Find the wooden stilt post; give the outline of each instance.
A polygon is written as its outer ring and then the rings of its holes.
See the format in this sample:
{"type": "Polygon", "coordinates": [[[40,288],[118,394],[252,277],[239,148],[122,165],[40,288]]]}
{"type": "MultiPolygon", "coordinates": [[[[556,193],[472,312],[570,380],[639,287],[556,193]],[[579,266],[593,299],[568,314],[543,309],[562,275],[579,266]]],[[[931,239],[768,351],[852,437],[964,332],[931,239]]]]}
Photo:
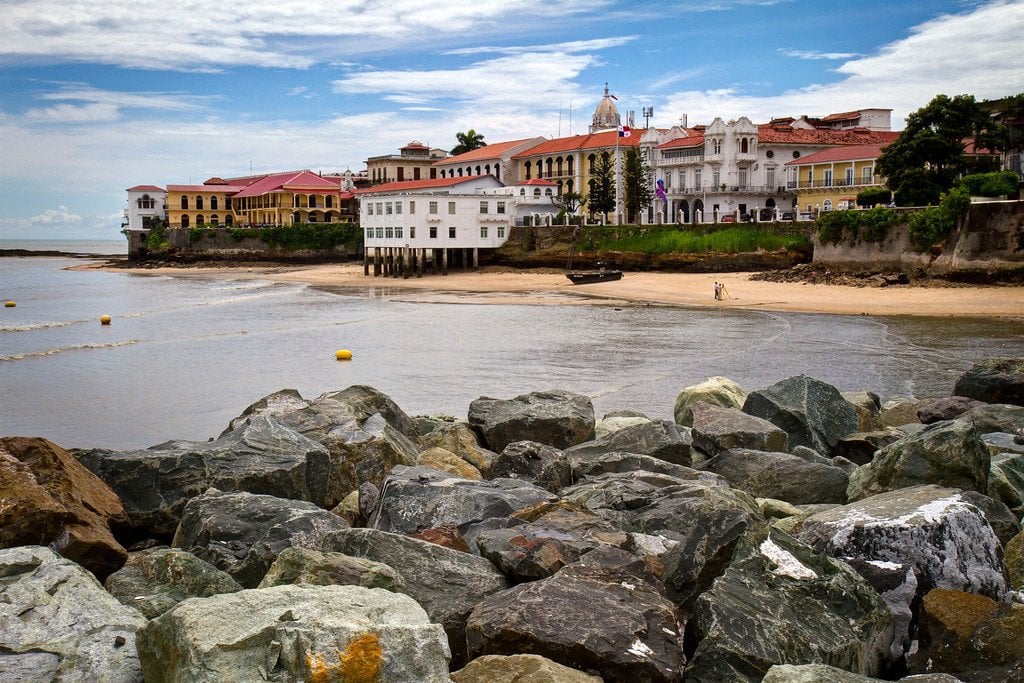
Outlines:
{"type": "Polygon", "coordinates": [[[364,247],[363,260],[364,272],[364,276],[369,276],[369,255],[370,247],[364,247]]]}
{"type": "Polygon", "coordinates": [[[442,271],[442,275],[446,276],[448,273],[448,249],[444,247],[441,251],[442,271]]]}

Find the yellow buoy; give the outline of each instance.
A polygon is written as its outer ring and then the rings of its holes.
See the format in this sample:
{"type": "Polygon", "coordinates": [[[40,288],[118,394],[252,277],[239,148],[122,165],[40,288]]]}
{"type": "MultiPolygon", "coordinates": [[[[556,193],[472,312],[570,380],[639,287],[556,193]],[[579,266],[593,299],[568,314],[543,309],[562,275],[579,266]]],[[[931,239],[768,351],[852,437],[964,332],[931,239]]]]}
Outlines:
{"type": "Polygon", "coordinates": [[[335,355],[337,360],[351,360],[352,356],[352,352],[347,349],[341,349],[337,351],[335,355]]]}
{"type": "Polygon", "coordinates": [[[16,305],[17,304],[13,301],[6,301],[5,303],[5,307],[15,307],[16,305]]]}
{"type": "Polygon", "coordinates": [[[100,318],[100,321],[102,325],[109,325],[111,322],[111,316],[106,314],[102,314],[100,318]]]}

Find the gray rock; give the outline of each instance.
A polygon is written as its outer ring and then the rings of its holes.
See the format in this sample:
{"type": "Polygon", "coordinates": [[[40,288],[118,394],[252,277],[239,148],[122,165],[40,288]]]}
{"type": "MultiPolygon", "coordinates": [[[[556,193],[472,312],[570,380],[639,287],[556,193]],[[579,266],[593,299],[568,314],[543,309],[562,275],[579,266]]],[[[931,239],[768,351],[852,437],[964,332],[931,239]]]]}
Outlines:
{"type": "Polygon", "coordinates": [[[779,499],[796,505],[822,503],[845,503],[848,475],[838,467],[810,462],[789,454],[736,448],[724,451],[704,463],[703,467],[724,477],[735,487],[753,496],[779,499]]]}
{"type": "Polygon", "coordinates": [[[646,455],[678,465],[689,466],[691,462],[691,437],[688,431],[671,422],[662,420],[654,420],[622,429],[600,439],[586,442],[566,449],[567,454],[574,460],[599,457],[612,452],[620,452],[646,455]]]}
{"type": "Polygon", "coordinates": [[[924,593],[919,590],[919,584],[915,570],[912,565],[847,557],[843,559],[869,583],[887,604],[893,617],[894,636],[890,650],[890,659],[899,663],[911,646],[911,630],[915,617],[914,610],[924,593]]]}
{"type": "Polygon", "coordinates": [[[989,404],[975,407],[964,413],[959,420],[969,420],[981,435],[994,432],[1001,432],[1024,436],[1024,406],[1005,404],[989,404]]]}
{"type": "Polygon", "coordinates": [[[987,492],[990,455],[980,440],[978,432],[969,420],[960,419],[935,424],[917,434],[910,435],[881,449],[872,461],[858,469],[850,478],[848,496],[850,500],[858,500],[880,493],[897,489],[928,484],[987,492]]]}
{"type": "Polygon", "coordinates": [[[651,456],[631,453],[613,452],[595,456],[582,456],[569,452],[568,456],[573,467],[573,480],[577,482],[583,479],[596,477],[608,473],[622,473],[632,471],[641,471],[654,474],[664,474],[684,480],[698,480],[713,484],[727,486],[727,481],[718,475],[689,467],[675,464],[651,456]]]}
{"type": "Polygon", "coordinates": [[[976,364],[956,381],[953,393],[960,396],[965,396],[989,403],[1003,403],[1024,406],[1024,358],[1016,357],[989,358],[976,364]]]}
{"type": "Polygon", "coordinates": [[[747,534],[741,542],[728,569],[697,599],[688,629],[697,646],[687,670],[687,680],[716,681],[760,681],[772,665],[821,663],[870,677],[887,666],[893,634],[892,616],[884,602],[865,580],[844,563],[814,552],[811,548],[776,529],[747,534]]]}
{"type": "Polygon", "coordinates": [[[384,482],[378,507],[370,517],[366,526],[378,530],[397,533],[409,533],[445,525],[454,525],[461,530],[473,524],[489,518],[503,518],[515,511],[537,503],[555,500],[555,495],[528,482],[512,479],[497,479],[486,481],[463,479],[427,468],[396,466],[384,482]]]}
{"type": "Polygon", "coordinates": [[[442,627],[431,623],[423,609],[407,596],[383,590],[349,586],[278,586],[187,601],[150,622],[138,637],[138,647],[147,683],[178,681],[218,683],[225,681],[380,681],[412,683],[447,683],[449,650],[442,627]]]}
{"type": "Polygon", "coordinates": [[[787,451],[788,439],[786,432],[768,421],[748,414],[737,408],[729,408],[717,406],[703,402],[698,402],[692,405],[693,428],[692,432],[693,446],[708,456],[713,456],[723,451],[735,448],[783,452],[787,451]]]}
{"type": "Polygon", "coordinates": [[[728,378],[717,376],[706,378],[703,382],[683,389],[677,396],[674,406],[674,418],[676,423],[688,427],[692,426],[692,406],[698,402],[702,402],[723,407],[734,408],[741,408],[748,394],[737,384],[728,378]]]}
{"type": "Polygon", "coordinates": [[[819,551],[835,557],[908,564],[914,568],[924,591],[939,587],[983,594],[1001,600],[1008,588],[1008,578],[999,541],[981,510],[966,500],[960,491],[928,485],[909,488],[881,494],[844,506],[812,515],[804,520],[797,535],[819,551]]]}
{"type": "Polygon", "coordinates": [[[549,578],[519,585],[485,599],[473,610],[467,625],[467,645],[471,656],[531,652],[575,668],[595,671],[607,681],[679,681],[684,660],[681,634],[672,603],[665,598],[658,581],[646,568],[643,561],[624,551],[603,545],[549,578]]]}
{"type": "Polygon", "coordinates": [[[797,665],[783,664],[781,665],[774,665],[769,668],[761,683],[873,683],[882,679],[859,675],[834,667],[823,664],[809,664],[797,665]]]}
{"type": "Polygon", "coordinates": [[[974,505],[982,512],[1002,545],[1006,545],[1022,529],[1019,520],[1004,503],[976,491],[962,491],[961,495],[964,501],[974,505]]]}
{"type": "Polygon", "coordinates": [[[383,563],[333,552],[324,553],[316,550],[297,548],[287,548],[279,553],[258,587],[263,588],[281,585],[353,585],[365,588],[381,588],[394,592],[405,592],[404,581],[398,571],[383,563]]]}
{"type": "Polygon", "coordinates": [[[214,490],[192,499],[186,504],[173,545],[191,552],[229,574],[244,587],[253,588],[258,585],[279,553],[289,547],[318,548],[325,535],[332,531],[349,527],[343,519],[310,503],[241,492],[222,492],[214,490]]]}
{"type": "Polygon", "coordinates": [[[512,528],[489,530],[480,533],[474,538],[480,555],[488,559],[496,566],[515,584],[549,577],[601,544],[596,540],[585,538],[583,534],[558,530],[536,524],[523,524],[512,528]]]}
{"type": "Polygon", "coordinates": [[[472,609],[485,598],[510,586],[507,579],[486,559],[413,538],[369,529],[347,529],[330,534],[322,544],[324,550],[342,553],[388,564],[400,573],[405,584],[405,592],[417,601],[426,611],[432,621],[443,625],[451,646],[453,667],[466,663],[465,634],[466,621],[472,609]]]}
{"type": "Polygon", "coordinates": [[[146,620],[138,611],[122,604],[104,590],[92,574],[77,564],[39,546],[24,546],[0,550],[0,679],[22,682],[65,681],[72,683],[91,683],[95,681],[142,682],[143,676],[135,645],[137,631],[145,626],[146,620]]]}
{"type": "MultiPolygon", "coordinates": [[[[626,427],[634,426],[640,424],[644,424],[651,421],[650,417],[637,413],[633,414],[612,414],[606,415],[595,423],[595,439],[600,439],[626,427]]],[[[620,412],[631,413],[631,411],[622,411],[620,412]]]]}
{"type": "Polygon", "coordinates": [[[950,396],[920,401],[917,406],[917,413],[919,421],[926,425],[941,421],[956,419],[972,408],[985,404],[980,401],[962,396],[950,396]]]}
{"type": "Polygon", "coordinates": [[[391,467],[398,464],[412,465],[421,449],[410,440],[418,436],[415,421],[401,410],[389,397],[371,387],[356,385],[341,391],[325,393],[312,400],[303,399],[295,390],[283,390],[257,401],[231,422],[232,428],[251,416],[265,415],[271,417],[325,446],[330,453],[333,469],[323,507],[333,508],[351,491],[368,481],[379,485],[391,467]]]}
{"type": "Polygon", "coordinates": [[[766,389],[750,392],[743,406],[743,412],[768,420],[781,428],[788,434],[790,447],[801,445],[811,448],[826,456],[833,455],[832,451],[841,438],[859,430],[859,423],[857,414],[852,405],[844,399],[836,388],[826,383],[801,375],[780,381],[766,389]]]}
{"type": "Polygon", "coordinates": [[[1002,502],[1019,518],[1024,515],[1024,454],[1004,453],[992,456],[989,475],[988,495],[993,498],[1002,502]]]}
{"type": "Polygon", "coordinates": [[[908,435],[892,426],[880,430],[868,432],[859,432],[846,436],[839,440],[833,452],[836,457],[842,457],[859,465],[864,465],[871,461],[878,450],[908,435]]]}
{"type": "Polygon", "coordinates": [[[516,478],[532,483],[553,493],[572,483],[572,467],[564,451],[537,442],[527,441],[519,441],[508,444],[494,460],[488,472],[489,478],[516,478]]]}
{"type": "Polygon", "coordinates": [[[982,434],[981,439],[993,456],[1004,453],[1009,453],[1024,454],[1024,434],[1014,434],[997,432],[982,434]]]}
{"type": "Polygon", "coordinates": [[[602,683],[601,677],[584,673],[559,664],[539,655],[526,654],[506,655],[487,655],[477,658],[458,671],[452,672],[451,676],[454,683],[602,683]]]}
{"type": "Polygon", "coordinates": [[[505,400],[482,397],[471,402],[468,411],[468,422],[481,438],[485,446],[496,452],[503,450],[510,442],[527,440],[539,442],[562,449],[593,439],[595,421],[592,402],[588,397],[562,390],[555,389],[521,395],[509,400],[505,400]]]}
{"type": "Polygon", "coordinates": [[[810,463],[814,463],[822,465],[832,465],[832,459],[822,455],[817,451],[806,446],[798,445],[790,449],[790,454],[810,463]]]}
{"type": "Polygon", "coordinates": [[[140,611],[149,620],[170,609],[183,600],[192,597],[208,597],[212,595],[239,591],[243,587],[229,575],[191,553],[178,549],[159,548],[130,554],[125,567],[107,577],[104,585],[109,592],[122,603],[140,611]]]}
{"type": "Polygon", "coordinates": [[[271,418],[255,417],[237,423],[236,429],[212,441],[169,441],[147,449],[120,451],[97,449],[75,453],[79,460],[108,484],[122,500],[135,535],[144,537],[148,534],[169,538],[176,529],[186,502],[211,487],[227,491],[245,491],[310,502],[323,507],[327,502],[327,492],[333,473],[329,455],[325,447],[271,418]]]}

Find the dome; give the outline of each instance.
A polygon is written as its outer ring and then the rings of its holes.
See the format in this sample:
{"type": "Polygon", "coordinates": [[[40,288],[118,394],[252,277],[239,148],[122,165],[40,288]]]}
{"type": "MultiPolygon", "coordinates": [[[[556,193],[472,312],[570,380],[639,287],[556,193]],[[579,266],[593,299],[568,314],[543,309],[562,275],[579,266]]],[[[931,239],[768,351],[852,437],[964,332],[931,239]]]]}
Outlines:
{"type": "Polygon", "coordinates": [[[614,101],[614,97],[609,93],[607,83],[606,83],[602,100],[598,104],[593,116],[590,132],[594,132],[602,130],[615,129],[621,125],[621,119],[614,101]]]}

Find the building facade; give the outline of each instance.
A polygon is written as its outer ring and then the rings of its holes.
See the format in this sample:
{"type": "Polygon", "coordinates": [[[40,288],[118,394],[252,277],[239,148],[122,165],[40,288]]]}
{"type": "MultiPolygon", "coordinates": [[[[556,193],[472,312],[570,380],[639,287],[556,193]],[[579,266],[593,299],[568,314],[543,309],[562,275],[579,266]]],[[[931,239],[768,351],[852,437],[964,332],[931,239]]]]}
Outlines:
{"type": "Polygon", "coordinates": [[[421,142],[415,140],[402,147],[397,155],[382,155],[368,158],[366,162],[368,179],[372,185],[394,182],[414,181],[437,178],[437,173],[433,166],[435,162],[445,159],[449,156],[447,151],[439,148],[430,148],[421,142]]]}
{"type": "Polygon", "coordinates": [[[875,173],[875,166],[885,144],[877,144],[857,145],[826,149],[789,162],[787,166],[795,180],[798,207],[802,213],[813,215],[818,212],[856,208],[856,194],[868,188],[885,188],[885,179],[875,173]]]}
{"type": "Polygon", "coordinates": [[[506,184],[516,182],[517,178],[513,156],[544,141],[543,136],[525,139],[489,144],[474,150],[433,163],[437,178],[467,177],[477,175],[492,175],[506,184]]]}
{"type": "Polygon", "coordinates": [[[122,230],[134,231],[149,230],[154,217],[166,222],[167,198],[167,190],[154,185],[138,185],[127,189],[128,197],[122,224],[122,230]]]}

